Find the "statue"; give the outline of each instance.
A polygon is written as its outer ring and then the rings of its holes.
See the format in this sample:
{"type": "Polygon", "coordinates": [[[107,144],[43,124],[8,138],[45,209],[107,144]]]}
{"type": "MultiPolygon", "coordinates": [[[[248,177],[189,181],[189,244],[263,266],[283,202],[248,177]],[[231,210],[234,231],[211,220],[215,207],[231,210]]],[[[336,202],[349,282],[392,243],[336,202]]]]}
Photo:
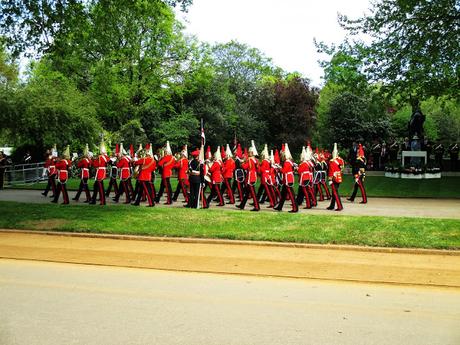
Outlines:
{"type": "Polygon", "coordinates": [[[423,126],[425,119],[425,117],[421,111],[419,105],[418,101],[414,101],[412,105],[414,111],[412,114],[408,125],[409,129],[409,137],[411,140],[414,139],[422,140],[423,138],[423,126]],[[413,138],[416,137],[418,138],[413,138]]]}

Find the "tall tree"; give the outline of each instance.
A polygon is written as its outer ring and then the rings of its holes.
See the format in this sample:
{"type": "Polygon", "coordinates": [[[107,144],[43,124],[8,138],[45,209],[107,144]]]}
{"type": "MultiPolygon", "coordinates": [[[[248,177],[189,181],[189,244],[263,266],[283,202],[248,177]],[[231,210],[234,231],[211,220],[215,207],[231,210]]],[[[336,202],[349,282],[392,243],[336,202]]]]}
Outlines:
{"type": "Polygon", "coordinates": [[[374,81],[383,83],[384,91],[388,91],[390,95],[400,95],[402,100],[415,99],[422,99],[432,96],[448,95],[452,97],[458,97],[460,88],[460,5],[458,0],[438,0],[434,1],[418,0],[379,0],[372,3],[370,14],[357,19],[351,19],[343,15],[339,15],[339,22],[351,35],[364,34],[371,36],[371,42],[367,44],[362,42],[355,46],[355,55],[358,59],[363,61],[365,73],[374,81]]]}

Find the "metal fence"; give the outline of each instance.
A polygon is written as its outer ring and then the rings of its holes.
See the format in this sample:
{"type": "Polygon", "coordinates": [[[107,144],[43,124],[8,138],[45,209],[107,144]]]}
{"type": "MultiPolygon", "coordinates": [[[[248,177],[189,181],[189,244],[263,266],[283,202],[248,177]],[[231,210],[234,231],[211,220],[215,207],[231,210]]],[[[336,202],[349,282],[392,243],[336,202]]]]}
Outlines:
{"type": "Polygon", "coordinates": [[[44,162],[38,162],[40,163],[23,164],[7,165],[6,168],[4,178],[4,184],[7,186],[17,185],[37,182],[42,181],[46,179],[46,174],[44,174],[44,162]]]}

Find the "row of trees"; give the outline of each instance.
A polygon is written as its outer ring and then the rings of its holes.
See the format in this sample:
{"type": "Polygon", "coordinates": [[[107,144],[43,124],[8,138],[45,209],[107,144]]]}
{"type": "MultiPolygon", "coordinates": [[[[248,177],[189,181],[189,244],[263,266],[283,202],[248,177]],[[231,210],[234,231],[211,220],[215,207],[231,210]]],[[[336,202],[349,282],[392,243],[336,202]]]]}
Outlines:
{"type": "MultiPolygon", "coordinates": [[[[209,45],[184,35],[182,24],[175,20],[173,6],[186,10],[191,0],[114,0],[16,1],[5,0],[0,3],[0,112],[1,116],[0,141],[39,152],[55,143],[62,145],[70,144],[74,150],[81,150],[85,143],[97,144],[102,135],[111,142],[164,144],[167,139],[176,148],[184,144],[195,145],[199,143],[199,119],[204,119],[208,144],[215,145],[237,141],[247,144],[251,140],[278,146],[287,141],[295,152],[310,139],[317,145],[330,146],[334,140],[347,147],[354,138],[366,141],[404,136],[411,110],[406,103],[413,98],[425,99],[422,108],[428,115],[427,130],[432,139],[454,140],[459,136],[460,115],[455,75],[458,83],[458,60],[444,52],[438,54],[422,51],[412,57],[394,74],[368,66],[380,56],[371,56],[379,49],[394,47],[394,42],[385,42],[395,34],[382,35],[384,42],[376,46],[366,46],[361,42],[346,42],[336,47],[317,42],[318,49],[332,57],[322,62],[325,72],[325,86],[320,90],[310,86],[309,80],[298,74],[284,71],[256,49],[234,41],[223,44],[209,45]],[[424,61],[405,74],[414,58],[428,55],[443,62],[437,73],[426,70],[428,63],[424,61]],[[18,79],[17,59],[25,55],[35,59],[22,80],[18,79]],[[425,73],[418,73],[423,66],[425,73]]],[[[396,8],[418,16],[419,7],[397,0],[377,3],[375,18],[381,18],[388,12],[393,16],[396,8]]],[[[341,17],[341,24],[351,32],[378,30],[386,25],[373,22],[371,16],[354,21],[341,17]]],[[[442,0],[444,7],[450,9],[452,1],[442,0]]],[[[397,17],[387,18],[389,22],[401,19],[397,17]]],[[[389,65],[377,63],[383,70],[389,65]]],[[[422,21],[435,19],[422,17],[422,21]]]]}

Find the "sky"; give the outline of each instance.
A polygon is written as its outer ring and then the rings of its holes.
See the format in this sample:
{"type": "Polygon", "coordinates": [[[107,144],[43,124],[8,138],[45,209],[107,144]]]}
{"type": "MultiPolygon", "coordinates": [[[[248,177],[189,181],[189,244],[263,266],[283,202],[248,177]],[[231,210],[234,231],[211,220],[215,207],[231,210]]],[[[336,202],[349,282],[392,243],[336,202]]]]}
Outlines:
{"type": "Polygon", "coordinates": [[[188,13],[179,12],[178,17],[186,26],[185,32],[196,36],[199,40],[211,43],[224,43],[233,39],[258,49],[273,60],[274,64],[289,72],[298,71],[311,80],[311,84],[315,86],[321,86],[323,72],[317,61],[325,57],[317,53],[312,39],[329,43],[339,43],[345,38],[345,33],[337,23],[337,12],[353,18],[361,17],[369,8],[369,0],[236,0],[193,0],[193,4],[189,8],[188,13]]]}

